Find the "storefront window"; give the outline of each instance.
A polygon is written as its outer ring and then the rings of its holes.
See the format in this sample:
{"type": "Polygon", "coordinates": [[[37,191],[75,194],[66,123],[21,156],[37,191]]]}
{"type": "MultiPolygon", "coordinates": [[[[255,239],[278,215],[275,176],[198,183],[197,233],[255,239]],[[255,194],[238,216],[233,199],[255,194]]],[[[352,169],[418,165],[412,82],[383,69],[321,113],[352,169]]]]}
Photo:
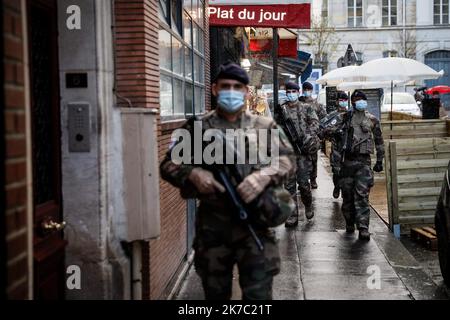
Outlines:
{"type": "Polygon", "coordinates": [[[173,72],[179,75],[183,75],[184,71],[183,72],[184,66],[183,59],[184,53],[183,55],[184,48],[181,42],[176,39],[174,36],[172,42],[173,62],[173,72]]]}
{"type": "Polygon", "coordinates": [[[191,19],[186,13],[184,16],[184,23],[183,21],[184,30],[183,34],[185,42],[189,45],[192,43],[192,34],[191,36],[192,28],[192,24],[191,19]]]}
{"type": "Polygon", "coordinates": [[[194,77],[196,82],[203,83],[204,81],[204,71],[203,60],[200,56],[196,54],[195,56],[194,65],[194,77]]]}
{"type": "Polygon", "coordinates": [[[160,68],[163,69],[170,71],[172,70],[172,66],[171,45],[171,34],[164,30],[160,30],[159,33],[159,54],[161,58],[160,61],[160,68]]]}
{"type": "Polygon", "coordinates": [[[205,108],[204,104],[205,98],[204,89],[200,87],[196,87],[195,90],[195,101],[197,101],[197,102],[195,106],[195,111],[198,115],[198,113],[203,113],[205,110],[205,108]]]}
{"type": "Polygon", "coordinates": [[[169,16],[169,1],[167,0],[159,0],[159,15],[160,19],[166,21],[164,22],[168,22],[169,16]]]}
{"type": "Polygon", "coordinates": [[[160,100],[161,114],[168,114],[172,113],[173,98],[172,93],[172,78],[169,77],[161,74],[160,79],[160,100]]]}
{"type": "Polygon", "coordinates": [[[193,114],[193,106],[194,96],[193,87],[191,83],[186,83],[185,88],[185,110],[187,115],[189,115],[193,114]]]}
{"type": "Polygon", "coordinates": [[[185,49],[185,75],[186,79],[192,80],[193,78],[193,72],[192,49],[191,49],[187,47],[185,49]]]}
{"type": "Polygon", "coordinates": [[[174,115],[184,115],[184,104],[183,85],[183,81],[178,79],[174,79],[173,94],[174,92],[174,106],[173,111],[174,115]]]}
{"type": "Polygon", "coordinates": [[[179,118],[189,114],[205,112],[204,55],[204,32],[203,28],[204,10],[204,1],[198,0],[160,0],[160,31],[159,35],[161,84],[161,115],[168,120],[172,117],[179,118]],[[171,19],[165,19],[168,14],[171,19]]]}

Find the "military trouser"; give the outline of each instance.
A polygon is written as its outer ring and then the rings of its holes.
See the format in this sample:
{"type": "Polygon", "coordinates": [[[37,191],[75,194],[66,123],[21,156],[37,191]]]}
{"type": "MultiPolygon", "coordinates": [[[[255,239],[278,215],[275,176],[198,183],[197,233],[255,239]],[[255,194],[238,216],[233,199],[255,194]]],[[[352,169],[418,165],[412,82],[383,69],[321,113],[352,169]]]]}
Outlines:
{"type": "Polygon", "coordinates": [[[280,272],[280,257],[274,231],[268,230],[262,233],[258,232],[259,237],[263,243],[264,247],[263,251],[259,250],[253,238],[249,235],[247,229],[247,234],[237,242],[229,242],[220,240],[214,234],[198,233],[194,242],[195,256],[194,260],[196,271],[201,278],[206,300],[231,300],[232,290],[233,269],[236,262],[237,263],[239,274],[239,281],[242,292],[242,296],[243,300],[272,300],[272,291],[273,277],[280,272]]]}
{"type": "Polygon", "coordinates": [[[339,184],[340,178],[340,167],[332,167],[332,172],[333,174],[332,178],[333,182],[335,188],[338,187],[340,188],[339,184]]]}
{"type": "Polygon", "coordinates": [[[342,176],[339,184],[341,188],[343,200],[342,209],[343,214],[346,221],[347,225],[353,225],[356,223],[356,228],[369,228],[370,211],[369,200],[369,193],[374,184],[374,177],[370,164],[352,161],[348,162],[346,161],[342,167],[342,176]]]}
{"type": "Polygon", "coordinates": [[[333,183],[335,187],[339,187],[340,174],[341,162],[341,156],[339,152],[336,148],[334,144],[331,145],[330,164],[332,168],[333,178],[333,183]]]}
{"type": "Polygon", "coordinates": [[[297,157],[297,167],[296,174],[291,177],[290,178],[285,185],[285,187],[290,193],[292,195],[297,207],[297,210],[295,214],[297,214],[298,210],[297,195],[297,183],[299,189],[302,202],[306,207],[310,207],[312,204],[312,197],[311,188],[309,180],[313,166],[311,156],[307,155],[301,155],[297,157]]]}
{"type": "Polygon", "coordinates": [[[313,180],[315,180],[317,177],[318,167],[317,169],[318,163],[318,152],[313,153],[311,156],[312,163],[312,167],[310,175],[310,179],[313,180]]]}

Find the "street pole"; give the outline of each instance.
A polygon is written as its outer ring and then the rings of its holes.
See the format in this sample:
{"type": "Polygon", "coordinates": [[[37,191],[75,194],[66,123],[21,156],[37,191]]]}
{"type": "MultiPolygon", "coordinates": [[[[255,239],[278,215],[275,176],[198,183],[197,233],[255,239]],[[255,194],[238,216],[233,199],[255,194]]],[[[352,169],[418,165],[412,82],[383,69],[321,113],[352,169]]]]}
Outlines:
{"type": "MultiPolygon", "coordinates": [[[[403,31],[402,29],[403,37],[403,42],[402,40],[403,49],[405,57],[405,58],[409,58],[405,55],[407,54],[406,43],[406,0],[403,0],[402,3],[403,6],[402,7],[403,14],[401,15],[403,16],[402,19],[403,31]]],[[[405,88],[406,90],[406,85],[405,88]]]]}
{"type": "Polygon", "coordinates": [[[278,86],[279,88],[278,79],[278,44],[279,40],[278,33],[278,28],[273,28],[273,50],[272,54],[273,64],[273,103],[274,109],[278,104],[278,86]]]}

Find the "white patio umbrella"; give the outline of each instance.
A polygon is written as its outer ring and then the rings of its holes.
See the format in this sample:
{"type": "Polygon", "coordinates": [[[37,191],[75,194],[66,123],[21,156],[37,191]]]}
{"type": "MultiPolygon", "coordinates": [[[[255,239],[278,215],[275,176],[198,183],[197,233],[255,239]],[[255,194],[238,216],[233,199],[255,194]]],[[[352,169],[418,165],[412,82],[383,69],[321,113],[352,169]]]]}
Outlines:
{"type": "MultiPolygon", "coordinates": [[[[387,88],[391,87],[391,81],[358,81],[354,82],[343,82],[337,85],[337,89],[343,91],[351,91],[359,89],[366,89],[383,88],[387,88]]],[[[393,82],[394,87],[395,86],[405,84],[405,81],[401,81],[397,80],[393,82]]]]}
{"type": "Polygon", "coordinates": [[[317,80],[316,82],[323,85],[331,86],[335,86],[343,82],[356,81],[364,80],[359,76],[355,76],[356,71],[360,66],[345,66],[347,67],[338,68],[331,71],[327,73],[317,80]]]}
{"type": "Polygon", "coordinates": [[[442,70],[438,72],[426,65],[418,61],[412,59],[393,57],[388,58],[382,58],[373,60],[363,64],[359,68],[354,70],[354,76],[362,79],[366,81],[391,81],[391,119],[392,121],[393,91],[394,81],[402,81],[406,82],[414,80],[439,79],[444,73],[442,70]]]}
{"type": "Polygon", "coordinates": [[[388,58],[382,58],[373,60],[363,64],[358,68],[354,70],[354,77],[358,77],[366,81],[390,81],[401,80],[405,81],[417,80],[436,79],[441,77],[445,73],[442,71],[438,72],[426,65],[422,63],[412,59],[393,57],[388,58]]]}

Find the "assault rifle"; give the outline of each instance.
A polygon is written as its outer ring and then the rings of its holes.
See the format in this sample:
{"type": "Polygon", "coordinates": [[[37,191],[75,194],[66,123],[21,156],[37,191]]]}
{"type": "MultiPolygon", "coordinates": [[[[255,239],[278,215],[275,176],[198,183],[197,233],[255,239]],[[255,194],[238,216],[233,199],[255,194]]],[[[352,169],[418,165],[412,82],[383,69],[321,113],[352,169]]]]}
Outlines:
{"type": "Polygon", "coordinates": [[[286,129],[285,132],[289,140],[293,146],[295,151],[299,155],[303,153],[302,151],[304,138],[304,133],[300,131],[289,116],[289,113],[287,109],[287,101],[285,103],[278,105],[275,110],[280,118],[282,122],[283,127],[286,129]]]}
{"type": "MultiPolygon", "coordinates": [[[[224,154],[223,164],[204,164],[202,168],[213,173],[218,182],[224,186],[227,195],[232,204],[238,212],[238,219],[247,226],[250,234],[255,241],[257,246],[260,251],[264,251],[264,245],[256,233],[251,223],[249,213],[255,211],[250,209],[252,204],[245,204],[237,191],[235,186],[239,185],[243,180],[236,164],[225,164],[225,154],[230,151],[234,161],[241,159],[237,149],[234,144],[234,138],[232,144],[227,140],[223,132],[219,130],[217,130],[214,136],[215,139],[223,142],[224,154]]],[[[191,117],[188,121],[187,126],[188,130],[193,133],[194,127],[194,122],[198,119],[195,117],[191,117]]],[[[192,157],[194,154],[194,147],[192,147],[192,157]]],[[[259,213],[255,212],[253,213],[257,214],[259,213]]]]}
{"type": "Polygon", "coordinates": [[[342,157],[341,158],[342,165],[345,161],[347,153],[350,152],[353,148],[353,141],[354,129],[351,124],[353,115],[353,111],[348,111],[345,115],[344,125],[343,130],[344,135],[343,138],[343,144],[341,152],[342,157]]]}

